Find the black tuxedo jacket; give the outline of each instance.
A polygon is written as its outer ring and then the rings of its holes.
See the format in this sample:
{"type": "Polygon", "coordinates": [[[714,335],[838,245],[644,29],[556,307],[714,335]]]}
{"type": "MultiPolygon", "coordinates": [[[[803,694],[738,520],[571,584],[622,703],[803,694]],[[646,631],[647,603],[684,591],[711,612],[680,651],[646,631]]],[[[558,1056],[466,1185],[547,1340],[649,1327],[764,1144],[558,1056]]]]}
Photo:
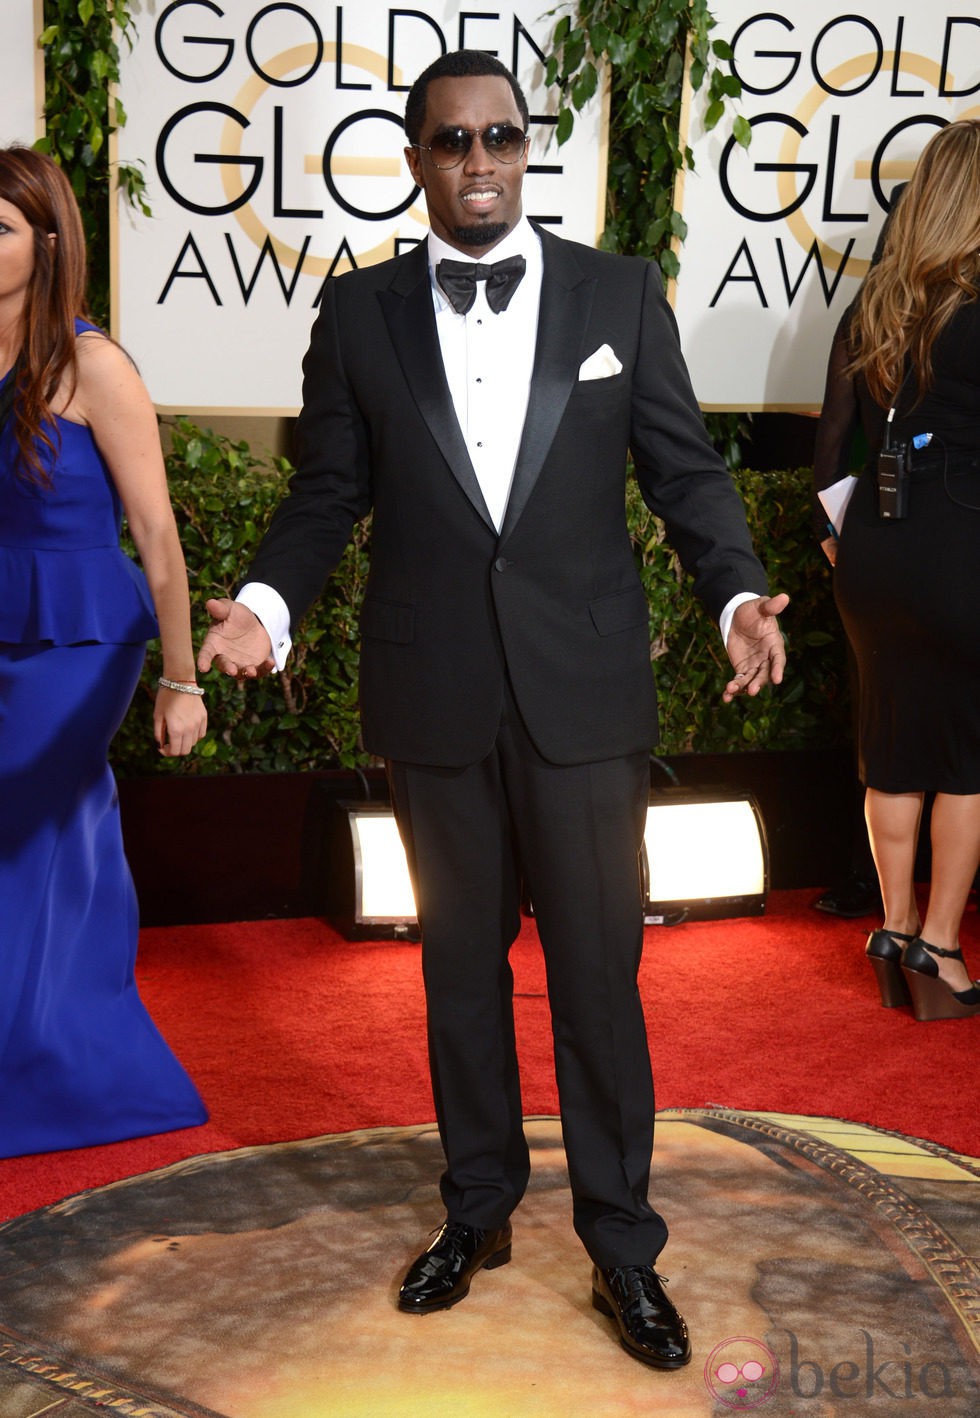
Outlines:
{"type": "Polygon", "coordinates": [[[248,574],[275,587],[287,602],[294,629],[342,554],[354,522],[373,508],[371,568],[361,619],[360,701],[365,746],[383,757],[452,768],[480,761],[493,747],[506,674],[537,750],[555,764],[595,761],[650,748],[657,740],[656,700],[650,663],[648,613],[627,533],[624,498],[627,458],[631,452],[643,498],[660,517],[706,608],[716,619],[732,594],[767,589],[763,571],[752,550],[739,497],[704,432],[656,265],[574,244],[541,230],[544,264],[537,344],[529,405],[504,526],[498,535],[489,516],[452,406],[436,331],[425,243],[404,255],[328,282],[304,363],[303,410],[297,426],[297,471],[248,574]],[[602,345],[611,346],[623,369],[611,378],[579,379],[580,365],[602,345]]]}

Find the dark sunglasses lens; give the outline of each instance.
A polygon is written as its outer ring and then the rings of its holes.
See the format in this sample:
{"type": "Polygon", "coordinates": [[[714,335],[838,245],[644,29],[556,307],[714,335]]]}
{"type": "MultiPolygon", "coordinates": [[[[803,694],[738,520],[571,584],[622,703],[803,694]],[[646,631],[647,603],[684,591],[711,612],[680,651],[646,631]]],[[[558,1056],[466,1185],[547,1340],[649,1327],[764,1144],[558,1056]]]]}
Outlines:
{"type": "Polygon", "coordinates": [[[524,151],[525,136],[522,130],[513,125],[492,125],[482,134],[485,150],[491,155],[505,162],[516,162],[524,151]]]}
{"type": "Polygon", "coordinates": [[[464,129],[443,131],[436,134],[429,145],[429,149],[432,159],[437,166],[446,168],[458,165],[468,153],[472,145],[472,135],[464,129]]]}

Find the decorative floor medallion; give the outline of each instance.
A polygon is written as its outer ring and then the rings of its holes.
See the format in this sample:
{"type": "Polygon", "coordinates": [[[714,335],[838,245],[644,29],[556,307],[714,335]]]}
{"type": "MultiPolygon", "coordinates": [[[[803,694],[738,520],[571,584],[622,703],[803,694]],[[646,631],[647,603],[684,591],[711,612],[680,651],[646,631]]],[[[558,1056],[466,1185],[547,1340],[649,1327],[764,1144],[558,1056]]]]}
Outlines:
{"type": "Polygon", "coordinates": [[[399,1277],[441,1215],[436,1186],[441,1157],[435,1128],[384,1129],[199,1157],[71,1199],[0,1226],[0,1418],[79,1418],[96,1413],[155,1418],[524,1418],[683,1418],[751,1410],[780,1418],[931,1412],[937,1418],[976,1418],[980,1404],[980,1163],[931,1145],[844,1121],[704,1108],[658,1114],[652,1199],[668,1220],[672,1237],[658,1265],[691,1329],[696,1356],[688,1369],[664,1374],[635,1363],[616,1344],[612,1323],[590,1307],[589,1265],[574,1235],[559,1127],[554,1119],[528,1119],[533,1180],[514,1220],[513,1263],[475,1278],[468,1300],[449,1311],[422,1317],[401,1315],[393,1305],[399,1277]]]}

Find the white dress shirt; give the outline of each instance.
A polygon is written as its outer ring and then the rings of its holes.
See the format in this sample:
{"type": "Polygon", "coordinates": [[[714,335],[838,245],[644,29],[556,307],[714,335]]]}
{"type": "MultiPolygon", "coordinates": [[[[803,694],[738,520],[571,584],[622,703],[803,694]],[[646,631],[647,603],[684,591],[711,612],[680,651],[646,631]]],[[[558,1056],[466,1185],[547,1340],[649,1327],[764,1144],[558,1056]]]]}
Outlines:
{"type": "Polygon", "coordinates": [[[428,239],[428,253],[437,331],[444,367],[456,415],[484,498],[498,533],[502,527],[526,416],[535,351],[543,265],[540,240],[524,217],[510,233],[486,255],[477,259],[457,250],[430,232],[428,239]],[[435,272],[441,259],[490,264],[520,253],[526,260],[525,274],[505,310],[494,314],[486,300],[486,281],[477,281],[475,302],[465,315],[457,314],[439,286],[435,272]]]}

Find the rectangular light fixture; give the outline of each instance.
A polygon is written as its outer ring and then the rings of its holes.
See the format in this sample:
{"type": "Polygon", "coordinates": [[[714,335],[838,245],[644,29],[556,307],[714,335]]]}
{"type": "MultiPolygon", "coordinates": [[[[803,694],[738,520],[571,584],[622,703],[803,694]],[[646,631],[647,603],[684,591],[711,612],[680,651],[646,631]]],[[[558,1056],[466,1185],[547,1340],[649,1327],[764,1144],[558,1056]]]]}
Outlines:
{"type": "Polygon", "coordinates": [[[420,939],[416,905],[405,853],[391,807],[387,802],[338,800],[332,803],[327,834],[327,915],[348,939],[420,939]]]}
{"type": "Polygon", "coordinates": [[[764,913],[768,884],[768,853],[763,821],[754,798],[748,792],[671,789],[650,795],[641,861],[644,896],[644,916],[648,924],[671,924],[687,919],[715,919],[764,913]]]}
{"type": "MultiPolygon", "coordinates": [[[[640,864],[646,924],[672,924],[688,919],[715,919],[762,914],[768,890],[768,855],[764,825],[755,799],[746,792],[670,789],[650,796],[640,864]]],[[[331,801],[327,831],[327,916],[348,939],[420,939],[418,916],[406,858],[391,807],[386,801],[331,801]]]]}

